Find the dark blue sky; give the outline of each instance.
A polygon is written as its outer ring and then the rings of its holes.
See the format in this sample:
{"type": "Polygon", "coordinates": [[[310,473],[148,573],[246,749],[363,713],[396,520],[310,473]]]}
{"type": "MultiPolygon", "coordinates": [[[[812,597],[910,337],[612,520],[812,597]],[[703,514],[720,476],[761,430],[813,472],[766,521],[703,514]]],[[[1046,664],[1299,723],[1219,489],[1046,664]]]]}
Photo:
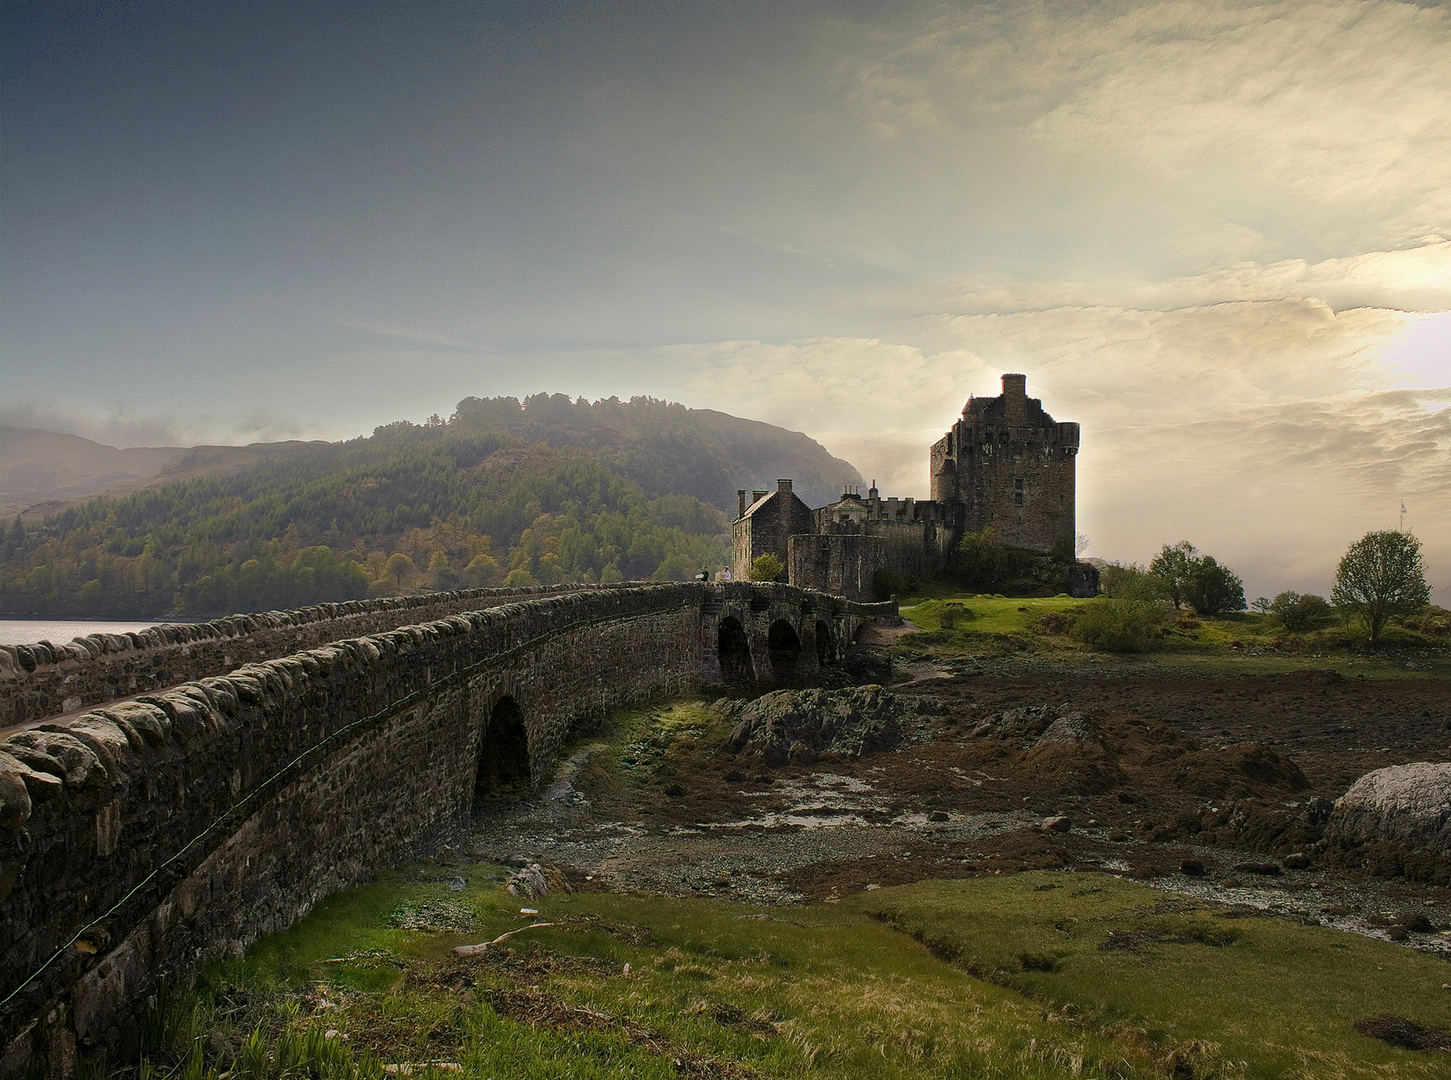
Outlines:
{"type": "Polygon", "coordinates": [[[924,446],[944,431],[968,394],[994,392],[1000,371],[1023,370],[1052,413],[1084,423],[1082,522],[1102,555],[1137,558],[1184,534],[1217,553],[1236,547],[1292,584],[1317,583],[1330,554],[1408,499],[1426,533],[1451,534],[1451,175],[1451,22],[1446,7],[1375,0],[1215,0],[1211,2],[560,4],[4,3],[0,31],[0,384],[6,423],[73,431],[116,445],[352,436],[391,420],[447,413],[462,396],[509,393],[650,394],[804,429],[899,494],[925,495],[924,446]],[[1264,460],[1299,463],[1263,481],[1264,460]]]}

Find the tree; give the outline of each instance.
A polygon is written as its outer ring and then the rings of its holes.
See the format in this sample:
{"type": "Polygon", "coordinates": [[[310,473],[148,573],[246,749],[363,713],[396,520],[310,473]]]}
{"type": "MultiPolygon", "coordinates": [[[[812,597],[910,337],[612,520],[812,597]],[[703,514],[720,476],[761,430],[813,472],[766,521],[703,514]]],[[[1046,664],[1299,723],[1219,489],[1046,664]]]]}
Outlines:
{"type": "Polygon", "coordinates": [[[768,552],[753,560],[749,572],[750,581],[765,582],[777,581],[784,572],[785,568],[780,558],[773,553],[768,552]]]}
{"type": "Polygon", "coordinates": [[[1157,600],[1162,596],[1161,581],[1136,564],[1124,564],[1113,562],[1101,568],[1100,589],[1103,595],[1112,599],[1157,600]]]}
{"type": "Polygon", "coordinates": [[[396,588],[401,592],[405,578],[412,579],[417,573],[416,566],[408,556],[402,553],[396,552],[387,561],[384,570],[384,576],[390,576],[394,578],[396,588]]]}
{"type": "Polygon", "coordinates": [[[1425,578],[1419,540],[1411,534],[1385,530],[1370,532],[1350,546],[1339,565],[1331,599],[1337,607],[1360,618],[1368,629],[1371,646],[1376,645],[1387,620],[1392,617],[1413,614],[1429,603],[1430,591],[1425,578]]]}
{"type": "Polygon", "coordinates": [[[1241,611],[1246,607],[1241,579],[1228,568],[1220,564],[1210,555],[1191,561],[1191,568],[1185,591],[1185,598],[1193,609],[1199,614],[1208,616],[1227,611],[1241,611]]]}
{"type": "Polygon", "coordinates": [[[1277,620],[1289,633],[1303,633],[1316,628],[1330,618],[1332,611],[1330,604],[1322,597],[1314,594],[1300,594],[1291,590],[1276,595],[1274,599],[1266,602],[1265,611],[1277,620]]]}
{"type": "Polygon", "coordinates": [[[1149,573],[1156,578],[1176,609],[1186,602],[1200,615],[1212,615],[1227,611],[1239,611],[1245,608],[1242,580],[1227,567],[1221,565],[1211,556],[1198,556],[1198,550],[1186,540],[1174,545],[1165,545],[1149,566],[1149,573]]]}
{"type": "Polygon", "coordinates": [[[1161,551],[1150,563],[1148,569],[1149,573],[1160,579],[1175,608],[1184,602],[1194,559],[1197,549],[1185,539],[1174,545],[1164,545],[1161,551]]]}

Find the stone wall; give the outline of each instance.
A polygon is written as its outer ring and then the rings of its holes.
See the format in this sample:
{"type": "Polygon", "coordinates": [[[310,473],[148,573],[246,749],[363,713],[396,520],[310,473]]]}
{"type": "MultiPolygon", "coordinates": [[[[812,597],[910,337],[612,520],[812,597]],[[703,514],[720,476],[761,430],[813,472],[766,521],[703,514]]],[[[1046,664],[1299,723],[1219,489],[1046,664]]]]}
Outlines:
{"type": "Polygon", "coordinates": [[[764,648],[768,627],[784,618],[814,657],[818,632],[826,625],[836,642],[848,641],[859,622],[891,611],[790,588],[739,584],[720,586],[684,584],[584,590],[476,611],[308,649],[12,735],[0,747],[0,1077],[36,1070],[49,1077],[66,1077],[89,1048],[130,1051],[145,998],[161,984],[188,985],[203,965],[297,920],[325,895],[364,880],[376,870],[451,842],[468,822],[488,721],[505,698],[524,716],[531,776],[537,783],[569,733],[640,697],[720,676],[713,649],[721,619],[731,617],[746,626],[758,674],[771,672],[764,648]]]}
{"type": "Polygon", "coordinates": [[[159,690],[204,677],[226,673],[242,665],[312,648],[326,643],[438,619],[454,614],[579,590],[579,586],[479,589],[323,604],[298,610],[237,615],[199,624],[164,624],[142,631],[123,634],[96,633],[61,643],[47,641],[17,646],[0,645],[0,729],[74,712],[123,697],[159,690]]]}

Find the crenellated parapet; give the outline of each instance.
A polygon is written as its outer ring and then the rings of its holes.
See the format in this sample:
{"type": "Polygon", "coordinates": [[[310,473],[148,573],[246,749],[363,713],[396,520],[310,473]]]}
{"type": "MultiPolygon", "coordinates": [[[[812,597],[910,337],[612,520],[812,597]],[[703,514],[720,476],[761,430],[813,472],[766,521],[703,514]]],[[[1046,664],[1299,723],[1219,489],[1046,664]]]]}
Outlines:
{"type": "Polygon", "coordinates": [[[895,615],[892,605],[864,605],[786,585],[649,584],[567,591],[445,616],[286,653],[12,733],[0,746],[0,1075],[68,1076],[89,1051],[129,1049],[144,1002],[161,984],[186,985],[206,963],[293,923],[322,898],[394,864],[454,842],[466,826],[477,800],[538,785],[563,741],[620,707],[664,691],[707,683],[806,680],[837,657],[862,622],[895,615]]]}

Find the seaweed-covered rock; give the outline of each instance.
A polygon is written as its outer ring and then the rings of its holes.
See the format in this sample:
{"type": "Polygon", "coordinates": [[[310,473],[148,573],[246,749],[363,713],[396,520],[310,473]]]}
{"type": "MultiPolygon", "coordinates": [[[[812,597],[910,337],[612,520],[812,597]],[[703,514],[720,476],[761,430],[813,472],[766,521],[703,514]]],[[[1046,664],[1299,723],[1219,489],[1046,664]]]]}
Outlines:
{"type": "Polygon", "coordinates": [[[1006,709],[985,718],[970,732],[974,738],[1003,738],[1023,741],[1024,746],[1031,745],[1042,737],[1048,741],[1081,741],[1092,730],[1087,715],[1068,706],[1032,705],[1006,709]]]}
{"type": "Polygon", "coordinates": [[[832,754],[853,757],[897,749],[912,739],[915,718],[931,705],[901,698],[877,685],[830,690],[784,690],[768,694],[735,708],[735,726],[725,748],[730,753],[757,757],[766,764],[807,763],[817,755],[832,754]]]}

